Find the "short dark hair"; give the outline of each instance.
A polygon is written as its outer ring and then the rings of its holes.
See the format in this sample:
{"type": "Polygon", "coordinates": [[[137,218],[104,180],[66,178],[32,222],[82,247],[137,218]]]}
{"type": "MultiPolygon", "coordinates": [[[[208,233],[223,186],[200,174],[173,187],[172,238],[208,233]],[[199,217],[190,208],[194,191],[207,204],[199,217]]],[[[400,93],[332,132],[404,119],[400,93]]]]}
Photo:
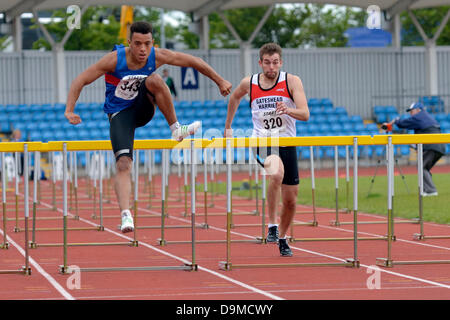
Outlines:
{"type": "Polygon", "coordinates": [[[130,40],[132,37],[133,33],[139,33],[144,34],[153,33],[153,29],[151,24],[147,22],[143,21],[138,21],[133,23],[132,23],[130,27],[130,40]]]}
{"type": "Polygon", "coordinates": [[[282,49],[278,44],[274,43],[266,43],[261,47],[259,53],[260,59],[262,62],[263,56],[263,55],[267,54],[272,55],[276,53],[278,53],[281,59],[282,55],[282,49]]]}

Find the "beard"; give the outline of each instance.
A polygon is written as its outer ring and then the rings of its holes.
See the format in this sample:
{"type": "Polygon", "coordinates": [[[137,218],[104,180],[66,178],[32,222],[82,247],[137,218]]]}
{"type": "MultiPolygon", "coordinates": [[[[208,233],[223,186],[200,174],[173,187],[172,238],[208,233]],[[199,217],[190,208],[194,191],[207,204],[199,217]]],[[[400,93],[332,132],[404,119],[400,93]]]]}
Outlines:
{"type": "Polygon", "coordinates": [[[277,78],[278,76],[278,72],[266,72],[265,71],[264,76],[267,78],[271,80],[273,80],[277,78]]]}

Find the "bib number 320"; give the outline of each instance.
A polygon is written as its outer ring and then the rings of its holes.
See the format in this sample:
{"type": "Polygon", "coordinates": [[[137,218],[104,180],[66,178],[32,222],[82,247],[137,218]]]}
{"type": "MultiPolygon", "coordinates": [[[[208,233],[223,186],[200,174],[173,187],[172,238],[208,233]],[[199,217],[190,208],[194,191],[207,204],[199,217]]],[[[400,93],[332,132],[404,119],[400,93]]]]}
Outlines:
{"type": "Polygon", "coordinates": [[[283,123],[282,119],[279,117],[271,117],[273,118],[265,119],[263,120],[264,124],[264,127],[266,130],[275,129],[282,127],[283,123]]]}

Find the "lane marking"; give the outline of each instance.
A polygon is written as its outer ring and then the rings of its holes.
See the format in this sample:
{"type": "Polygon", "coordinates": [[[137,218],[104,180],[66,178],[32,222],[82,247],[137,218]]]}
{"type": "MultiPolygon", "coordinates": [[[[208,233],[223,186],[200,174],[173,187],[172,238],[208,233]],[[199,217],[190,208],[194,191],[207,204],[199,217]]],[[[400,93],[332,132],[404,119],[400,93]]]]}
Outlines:
{"type": "MultiPolygon", "coordinates": [[[[252,292],[261,294],[271,299],[278,300],[285,300],[282,298],[277,296],[270,293],[244,283],[240,281],[221,274],[219,273],[201,266],[198,266],[198,269],[211,274],[218,277],[237,285],[247,289],[252,292]]],[[[184,263],[188,264],[191,262],[187,260],[157,248],[151,245],[144,242],[139,241],[139,245],[142,245],[155,251],[162,254],[184,263]]],[[[119,237],[132,241],[133,239],[129,237],[105,227],[104,230],[109,232],[119,237]]],[[[80,217],[79,220],[93,226],[99,226],[95,223],[80,217]]],[[[46,206],[49,208],[54,208],[48,204],[44,202],[39,203],[46,206]]],[[[63,213],[63,210],[57,208],[57,211],[63,213]]],[[[72,214],[69,215],[73,216],[72,214]]]]}
{"type": "MultiPolygon", "coordinates": [[[[29,255],[29,261],[32,266],[55,288],[65,299],[70,300],[75,300],[75,298],[67,291],[49,274],[29,255]]],[[[8,242],[17,249],[24,258],[25,258],[25,252],[23,248],[7,235],[8,242]]],[[[0,233],[3,237],[3,231],[4,230],[0,229],[0,233]]]]}

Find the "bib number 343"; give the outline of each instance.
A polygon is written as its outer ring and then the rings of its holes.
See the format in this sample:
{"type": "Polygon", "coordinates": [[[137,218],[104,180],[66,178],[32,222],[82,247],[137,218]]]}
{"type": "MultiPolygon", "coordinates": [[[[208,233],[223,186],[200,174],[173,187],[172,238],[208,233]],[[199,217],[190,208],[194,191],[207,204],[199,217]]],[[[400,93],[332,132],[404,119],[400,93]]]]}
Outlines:
{"type": "Polygon", "coordinates": [[[125,100],[131,100],[135,98],[137,96],[139,88],[142,82],[145,78],[145,76],[135,75],[133,76],[127,76],[121,79],[116,88],[115,93],[116,96],[125,100]]]}

